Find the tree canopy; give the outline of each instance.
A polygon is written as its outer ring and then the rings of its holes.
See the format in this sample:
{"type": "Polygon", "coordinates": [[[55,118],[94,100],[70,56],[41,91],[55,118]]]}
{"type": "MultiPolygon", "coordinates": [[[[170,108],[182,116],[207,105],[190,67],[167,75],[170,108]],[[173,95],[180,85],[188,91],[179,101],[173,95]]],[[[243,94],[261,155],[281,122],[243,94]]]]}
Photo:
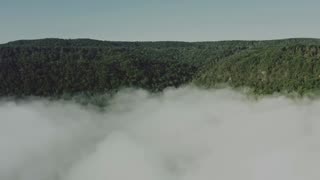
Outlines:
{"type": "Polygon", "coordinates": [[[224,82],[235,87],[240,87],[244,86],[252,88],[256,93],[269,93],[285,91],[302,93],[306,91],[316,90],[320,88],[320,40],[314,39],[294,39],[263,41],[236,41],[202,42],[123,42],[101,41],[86,39],[65,40],[61,39],[42,39],[38,40],[20,40],[0,45],[0,96],[56,96],[68,93],[79,93],[83,92],[100,93],[116,91],[124,87],[132,87],[143,88],[155,92],[161,91],[168,87],[178,87],[192,82],[200,86],[213,87],[224,82]]]}

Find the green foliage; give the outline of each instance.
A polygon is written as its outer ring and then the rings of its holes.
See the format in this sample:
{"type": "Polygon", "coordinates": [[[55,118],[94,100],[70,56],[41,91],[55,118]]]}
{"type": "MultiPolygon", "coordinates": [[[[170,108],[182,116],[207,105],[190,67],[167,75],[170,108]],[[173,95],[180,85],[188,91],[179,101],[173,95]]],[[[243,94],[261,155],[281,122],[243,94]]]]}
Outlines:
{"type": "Polygon", "coordinates": [[[291,46],[269,47],[259,48],[241,53],[228,58],[223,61],[211,64],[196,77],[194,81],[196,84],[211,87],[221,83],[227,83],[234,87],[242,87],[244,86],[252,88],[257,94],[270,94],[276,92],[297,92],[301,94],[319,89],[320,89],[320,46],[316,45],[295,45],[291,46]]]}
{"type": "Polygon", "coordinates": [[[0,45],[0,96],[60,96],[64,94],[75,94],[84,93],[88,94],[114,92],[124,87],[130,87],[143,88],[154,92],[161,91],[168,87],[177,87],[192,82],[201,86],[212,87],[222,83],[227,83],[235,87],[251,87],[257,93],[270,93],[283,91],[300,93],[313,91],[320,88],[320,74],[319,53],[320,41],[316,39],[295,39],[264,41],[232,41],[210,42],[122,42],[100,41],[88,39],[65,40],[61,39],[42,39],[40,40],[22,40],[0,45]]]}
{"type": "Polygon", "coordinates": [[[192,80],[193,75],[197,72],[198,67],[189,63],[183,62],[170,57],[161,59],[160,60],[155,57],[147,57],[138,53],[142,52],[136,49],[110,48],[53,48],[31,47],[4,47],[0,49],[0,81],[1,79],[0,92],[0,96],[27,96],[31,95],[42,96],[55,96],[67,93],[73,94],[83,92],[92,92],[96,93],[111,92],[119,89],[123,87],[132,87],[143,88],[152,91],[160,91],[169,86],[177,87],[192,80]]]}

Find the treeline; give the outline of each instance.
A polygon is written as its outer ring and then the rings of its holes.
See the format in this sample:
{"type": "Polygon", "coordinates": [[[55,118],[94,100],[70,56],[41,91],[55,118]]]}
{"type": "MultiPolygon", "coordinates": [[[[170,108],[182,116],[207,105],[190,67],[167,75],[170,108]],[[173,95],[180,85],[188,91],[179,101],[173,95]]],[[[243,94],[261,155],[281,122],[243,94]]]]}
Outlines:
{"type": "Polygon", "coordinates": [[[213,63],[200,73],[199,73],[197,78],[194,80],[196,84],[208,87],[213,87],[222,83],[226,83],[234,87],[249,87],[259,94],[270,94],[276,92],[297,92],[301,94],[308,92],[316,91],[320,90],[320,46],[316,45],[292,45],[294,46],[270,47],[261,48],[245,52],[231,57],[217,63],[213,63]]]}
{"type": "Polygon", "coordinates": [[[28,96],[32,95],[41,96],[58,96],[64,94],[74,94],[83,92],[98,93],[117,91],[119,89],[125,87],[135,87],[157,92],[169,87],[177,87],[191,82],[195,74],[208,62],[220,59],[248,48],[245,44],[234,44],[226,42],[221,46],[204,43],[204,44],[177,42],[143,42],[139,43],[123,42],[108,42],[82,39],[76,40],[44,39],[46,40],[24,41],[18,41],[6,44],[0,46],[0,81],[1,79],[0,92],[0,96],[28,96]]]}
{"type": "Polygon", "coordinates": [[[320,40],[314,39],[294,39],[267,41],[232,41],[210,42],[122,42],[100,41],[88,39],[65,40],[61,39],[44,39],[40,40],[22,40],[0,45],[0,96],[59,96],[65,94],[114,92],[124,87],[135,87],[157,92],[169,87],[176,87],[193,82],[199,86],[213,87],[224,82],[235,87],[248,86],[258,93],[270,93],[284,91],[292,91],[303,92],[320,88],[319,55],[320,40]]]}
{"type": "Polygon", "coordinates": [[[49,62],[39,61],[0,61],[0,77],[1,81],[0,92],[1,96],[30,96],[28,95],[45,96],[60,95],[66,93],[92,92],[99,93],[114,91],[124,87],[137,87],[146,89],[152,91],[160,91],[169,86],[177,87],[190,81],[197,69],[197,68],[188,64],[173,62],[168,63],[164,62],[136,60],[116,62],[98,61],[53,61],[49,62]]]}

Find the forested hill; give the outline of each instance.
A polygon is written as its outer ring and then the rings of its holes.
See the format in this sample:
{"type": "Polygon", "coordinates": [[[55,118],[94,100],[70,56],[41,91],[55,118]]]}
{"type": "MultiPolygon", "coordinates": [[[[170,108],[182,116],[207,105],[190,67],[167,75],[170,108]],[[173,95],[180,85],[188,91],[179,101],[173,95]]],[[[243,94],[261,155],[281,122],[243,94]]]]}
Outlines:
{"type": "Polygon", "coordinates": [[[152,91],[160,91],[168,87],[176,87],[193,82],[198,85],[208,87],[213,87],[221,83],[227,83],[234,87],[245,86],[251,87],[258,93],[270,93],[282,91],[294,91],[303,92],[309,90],[316,90],[320,88],[320,39],[294,39],[263,41],[231,41],[207,42],[118,42],[83,39],[66,40],[60,39],[41,39],[39,40],[20,40],[0,45],[0,96],[27,96],[31,95],[42,96],[58,96],[66,93],[71,94],[83,92],[100,93],[115,91],[123,87],[133,87],[142,88],[152,91]]]}
{"type": "Polygon", "coordinates": [[[197,78],[195,78],[196,84],[202,85],[208,87],[213,87],[221,83],[227,83],[232,86],[237,87],[251,87],[257,94],[270,94],[276,92],[297,92],[301,94],[308,92],[316,91],[320,90],[320,45],[290,45],[292,46],[269,47],[265,47],[254,49],[226,58],[222,61],[212,63],[204,68],[197,78]]]}

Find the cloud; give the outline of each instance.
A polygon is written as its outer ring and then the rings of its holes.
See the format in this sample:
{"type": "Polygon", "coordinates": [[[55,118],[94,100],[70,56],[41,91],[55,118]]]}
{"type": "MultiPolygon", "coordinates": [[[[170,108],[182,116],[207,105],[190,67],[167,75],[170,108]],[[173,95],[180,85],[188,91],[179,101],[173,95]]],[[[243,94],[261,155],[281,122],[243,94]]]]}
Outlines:
{"type": "Polygon", "coordinates": [[[9,100],[1,102],[0,109],[0,179],[13,180],[84,180],[92,179],[101,180],[109,179],[114,180],[139,180],[207,180],[211,179],[228,180],[318,180],[320,176],[318,169],[320,164],[319,117],[320,100],[303,99],[294,100],[279,96],[272,96],[254,100],[241,93],[226,89],[218,90],[205,90],[188,87],[177,89],[170,89],[161,94],[150,94],[141,90],[125,90],[117,94],[109,103],[103,112],[97,111],[93,108],[81,106],[69,101],[32,100],[17,103],[9,100]]]}

